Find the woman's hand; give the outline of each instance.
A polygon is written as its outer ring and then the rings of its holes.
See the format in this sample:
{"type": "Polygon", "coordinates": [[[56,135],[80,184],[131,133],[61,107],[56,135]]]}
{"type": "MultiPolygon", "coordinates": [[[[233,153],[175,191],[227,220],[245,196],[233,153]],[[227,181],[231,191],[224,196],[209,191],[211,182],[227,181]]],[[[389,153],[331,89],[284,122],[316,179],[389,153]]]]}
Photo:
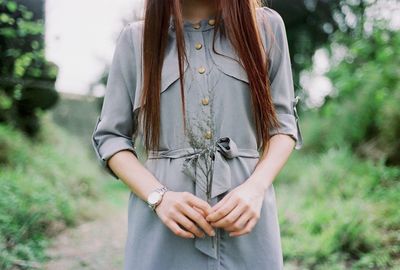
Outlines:
{"type": "Polygon", "coordinates": [[[237,236],[251,232],[256,223],[259,219],[263,200],[265,195],[264,191],[250,181],[247,181],[238,186],[230,192],[220,201],[212,207],[212,213],[206,216],[206,220],[211,222],[212,227],[220,227],[230,232],[229,236],[237,236]]]}
{"type": "Polygon", "coordinates": [[[177,235],[185,238],[204,237],[204,232],[206,232],[212,237],[214,230],[210,224],[206,221],[205,216],[211,211],[211,207],[208,203],[189,192],[177,192],[169,190],[165,193],[161,202],[155,209],[156,213],[168,228],[177,235]],[[202,232],[197,225],[199,225],[203,230],[202,232]],[[201,214],[199,210],[203,211],[201,214]]]}

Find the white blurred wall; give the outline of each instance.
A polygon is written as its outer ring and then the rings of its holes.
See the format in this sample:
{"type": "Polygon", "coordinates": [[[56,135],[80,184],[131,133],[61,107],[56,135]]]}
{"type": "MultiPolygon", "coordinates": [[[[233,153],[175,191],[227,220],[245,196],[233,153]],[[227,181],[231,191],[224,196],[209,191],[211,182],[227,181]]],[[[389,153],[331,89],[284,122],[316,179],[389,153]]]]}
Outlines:
{"type": "MultiPolygon", "coordinates": [[[[48,60],[53,62],[59,66],[59,75],[56,84],[56,89],[61,92],[65,92],[77,94],[87,94],[91,84],[97,81],[105,67],[106,63],[110,63],[115,44],[115,40],[119,32],[123,26],[123,21],[130,21],[137,17],[143,16],[143,0],[46,0],[46,29],[45,33],[46,49],[46,56],[48,60]]],[[[103,89],[97,89],[97,94],[101,96],[103,89]]]]}

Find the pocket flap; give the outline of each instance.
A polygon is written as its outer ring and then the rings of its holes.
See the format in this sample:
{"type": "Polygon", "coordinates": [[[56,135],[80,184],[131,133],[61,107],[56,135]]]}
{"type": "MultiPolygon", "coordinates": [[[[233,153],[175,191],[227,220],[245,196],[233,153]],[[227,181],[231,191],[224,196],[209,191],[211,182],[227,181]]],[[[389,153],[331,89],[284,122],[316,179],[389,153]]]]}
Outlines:
{"type": "MultiPolygon", "coordinates": [[[[164,61],[162,70],[161,79],[161,90],[160,88],[161,93],[165,91],[172,84],[180,78],[179,75],[179,62],[177,49],[175,45],[173,44],[175,46],[170,46],[166,49],[164,61]]],[[[187,61],[184,61],[183,74],[187,70],[188,66],[188,65],[187,61]]]]}
{"type": "Polygon", "coordinates": [[[226,37],[223,37],[219,34],[218,34],[215,41],[215,50],[221,54],[214,53],[211,48],[211,58],[218,69],[227,75],[242,81],[246,83],[250,83],[249,82],[248,76],[246,71],[240,62],[240,59],[238,55],[235,51],[232,44],[228,41],[226,37]]]}

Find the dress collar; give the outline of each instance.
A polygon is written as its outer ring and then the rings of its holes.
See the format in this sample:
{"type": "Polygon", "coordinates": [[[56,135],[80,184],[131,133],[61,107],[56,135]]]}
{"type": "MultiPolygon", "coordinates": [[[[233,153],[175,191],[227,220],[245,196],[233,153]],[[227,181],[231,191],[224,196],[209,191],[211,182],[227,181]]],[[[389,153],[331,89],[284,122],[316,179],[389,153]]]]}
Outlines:
{"type": "MultiPolygon", "coordinates": [[[[183,24],[184,31],[195,31],[199,32],[202,31],[206,31],[214,28],[216,19],[214,15],[211,15],[206,18],[200,19],[197,23],[189,22],[191,21],[184,19],[183,24]]],[[[173,24],[173,20],[172,15],[169,20],[169,29],[175,32],[175,28],[173,24]]]]}

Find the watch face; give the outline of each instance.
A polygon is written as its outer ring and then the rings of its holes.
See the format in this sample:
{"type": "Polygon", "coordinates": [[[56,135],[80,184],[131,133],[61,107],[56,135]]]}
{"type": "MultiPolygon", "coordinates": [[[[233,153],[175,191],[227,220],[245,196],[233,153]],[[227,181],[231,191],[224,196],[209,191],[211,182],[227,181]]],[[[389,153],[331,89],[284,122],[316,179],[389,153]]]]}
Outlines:
{"type": "Polygon", "coordinates": [[[152,192],[149,196],[148,201],[150,204],[154,204],[158,202],[161,198],[161,194],[157,192],[152,192]]]}

